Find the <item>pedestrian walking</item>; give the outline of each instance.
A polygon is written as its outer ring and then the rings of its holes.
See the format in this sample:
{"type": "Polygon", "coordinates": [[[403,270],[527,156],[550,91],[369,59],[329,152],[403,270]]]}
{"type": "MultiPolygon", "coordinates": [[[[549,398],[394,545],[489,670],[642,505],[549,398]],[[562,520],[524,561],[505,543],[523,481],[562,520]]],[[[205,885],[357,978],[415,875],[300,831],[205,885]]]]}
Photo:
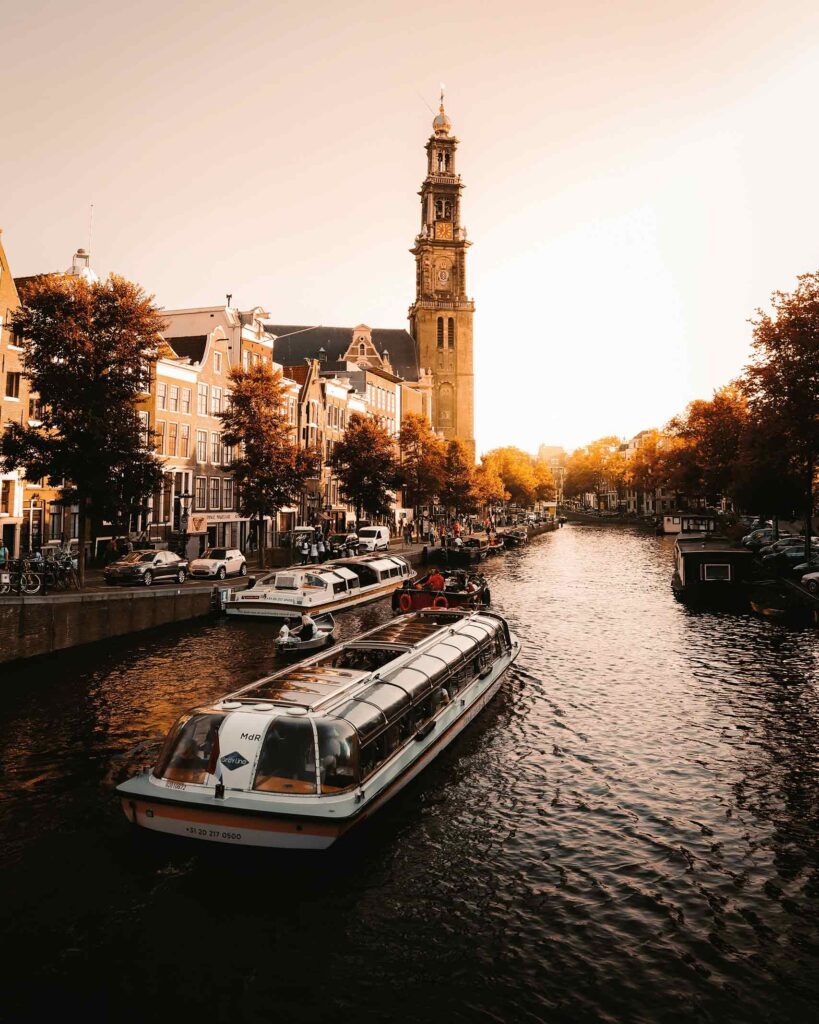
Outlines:
{"type": "Polygon", "coordinates": [[[310,559],[313,563],[318,561],[318,544],[315,535],[310,543],[309,552],[310,559]]]}
{"type": "Polygon", "coordinates": [[[4,570],[7,565],[9,558],[9,551],[4,542],[0,541],[0,570],[4,570]]]}
{"type": "Polygon", "coordinates": [[[320,532],[317,544],[318,556],[319,562],[323,563],[327,557],[326,545],[320,532]]]}

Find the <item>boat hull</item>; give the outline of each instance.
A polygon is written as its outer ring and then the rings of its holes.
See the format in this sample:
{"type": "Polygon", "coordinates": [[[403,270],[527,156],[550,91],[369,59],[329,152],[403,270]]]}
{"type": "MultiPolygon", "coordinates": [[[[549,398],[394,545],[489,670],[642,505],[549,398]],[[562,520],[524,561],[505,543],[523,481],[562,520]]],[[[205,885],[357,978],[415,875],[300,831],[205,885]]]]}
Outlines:
{"type": "Polygon", "coordinates": [[[402,584],[403,580],[379,586],[360,594],[348,597],[336,602],[305,606],[294,604],[284,604],[269,600],[260,595],[256,599],[244,592],[243,601],[225,601],[224,610],[229,616],[250,617],[267,617],[281,619],[297,618],[304,609],[314,616],[319,614],[334,613],[381,599],[388,596],[402,584]]]}

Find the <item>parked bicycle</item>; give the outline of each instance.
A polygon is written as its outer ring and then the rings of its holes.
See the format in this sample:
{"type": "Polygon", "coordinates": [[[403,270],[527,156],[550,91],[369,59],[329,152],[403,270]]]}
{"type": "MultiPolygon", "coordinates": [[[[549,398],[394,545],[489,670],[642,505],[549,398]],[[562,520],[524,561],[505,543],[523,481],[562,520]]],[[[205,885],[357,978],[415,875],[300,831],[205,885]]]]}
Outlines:
{"type": "Polygon", "coordinates": [[[39,593],[43,585],[42,575],[32,568],[32,563],[27,559],[17,559],[7,562],[7,568],[0,573],[0,595],[14,594],[18,595],[23,594],[29,596],[39,593]]]}

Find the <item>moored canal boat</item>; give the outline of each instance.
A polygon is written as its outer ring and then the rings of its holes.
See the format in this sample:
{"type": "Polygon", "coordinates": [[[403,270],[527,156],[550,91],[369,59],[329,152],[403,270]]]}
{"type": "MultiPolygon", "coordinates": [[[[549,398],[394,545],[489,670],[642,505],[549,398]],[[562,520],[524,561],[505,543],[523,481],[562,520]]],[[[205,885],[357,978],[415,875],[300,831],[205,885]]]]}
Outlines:
{"type": "Polygon", "coordinates": [[[259,617],[290,618],[305,610],[311,613],[336,612],[387,596],[406,581],[414,578],[416,574],[406,559],[398,555],[372,555],[280,570],[268,574],[247,590],[231,590],[224,593],[223,606],[227,615],[259,617]]]}
{"type": "Polygon", "coordinates": [[[503,618],[491,612],[428,611],[400,617],[294,667],[261,679],[217,701],[184,714],[169,733],[155,767],[117,786],[123,811],[133,823],[158,832],[228,844],[321,850],[380,808],[440,753],[497,693],[503,676],[521,650],[503,618]]]}
{"type": "Polygon", "coordinates": [[[753,575],[753,553],[746,548],[736,546],[724,538],[704,535],[681,535],[675,540],[674,553],[675,570],[672,579],[672,588],[679,599],[691,601],[703,601],[747,605],[748,599],[747,586],[753,575]]]}
{"type": "Polygon", "coordinates": [[[416,583],[408,582],[392,593],[392,611],[405,613],[431,608],[476,608],[490,605],[490,592],[488,582],[482,574],[459,569],[453,570],[444,569],[440,572],[436,570],[420,578],[416,583]]]}

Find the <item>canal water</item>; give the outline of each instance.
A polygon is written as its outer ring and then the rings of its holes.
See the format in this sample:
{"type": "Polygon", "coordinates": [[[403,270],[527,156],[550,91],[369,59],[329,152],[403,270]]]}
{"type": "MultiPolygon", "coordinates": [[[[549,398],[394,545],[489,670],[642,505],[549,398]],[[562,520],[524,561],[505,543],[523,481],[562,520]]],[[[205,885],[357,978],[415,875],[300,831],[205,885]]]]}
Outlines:
{"type": "MultiPolygon", "coordinates": [[[[628,529],[569,525],[489,564],[494,602],[523,640],[523,653],[495,701],[447,751],[373,821],[325,854],[286,854],[210,846],[136,833],[120,814],[112,787],[154,755],[178,711],[251,680],[271,667],[271,625],[221,621],[145,636],[2,672],[4,709],[2,737],[3,940],[7,973],[0,1018],[37,1020],[49,1008],[98,1020],[140,1020],[182,1012],[186,1021],[573,1021],[803,1021],[815,1018],[819,986],[819,720],[817,635],[746,617],[691,612],[671,598],[669,541],[628,529]]],[[[376,624],[390,614],[384,602],[341,617],[345,636],[376,624]]]]}

